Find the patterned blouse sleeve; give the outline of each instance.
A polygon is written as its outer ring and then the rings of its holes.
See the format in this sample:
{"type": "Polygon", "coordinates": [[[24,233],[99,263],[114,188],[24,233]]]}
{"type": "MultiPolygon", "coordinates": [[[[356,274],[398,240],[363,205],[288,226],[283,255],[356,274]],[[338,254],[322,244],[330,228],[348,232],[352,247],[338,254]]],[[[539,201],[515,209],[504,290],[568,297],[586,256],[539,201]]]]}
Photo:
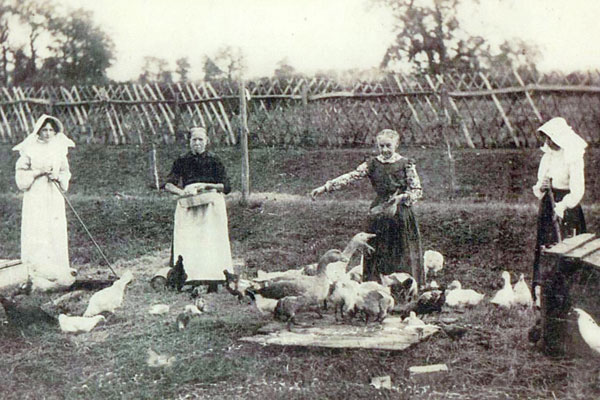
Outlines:
{"type": "Polygon", "coordinates": [[[349,184],[360,180],[366,177],[368,173],[368,164],[366,161],[361,164],[354,170],[331,180],[327,181],[324,186],[327,192],[334,191],[339,189],[349,184]]]}
{"type": "Polygon", "coordinates": [[[418,201],[422,196],[422,189],[420,179],[417,173],[416,166],[413,161],[409,161],[405,167],[406,178],[407,182],[407,189],[402,195],[402,203],[407,206],[410,206],[418,201]]]}

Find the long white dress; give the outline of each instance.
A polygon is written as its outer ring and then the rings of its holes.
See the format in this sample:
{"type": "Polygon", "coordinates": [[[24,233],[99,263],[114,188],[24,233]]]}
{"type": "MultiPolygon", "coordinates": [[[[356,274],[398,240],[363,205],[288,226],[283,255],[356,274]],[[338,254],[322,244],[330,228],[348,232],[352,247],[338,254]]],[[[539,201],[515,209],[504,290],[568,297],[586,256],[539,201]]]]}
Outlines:
{"type": "Polygon", "coordinates": [[[47,176],[40,176],[36,178],[33,169],[39,169],[52,168],[57,176],[58,183],[64,192],[68,189],[71,175],[67,158],[67,144],[72,142],[64,136],[55,137],[46,143],[36,140],[29,140],[26,146],[19,147],[20,156],[17,161],[15,178],[17,186],[23,193],[21,232],[21,261],[28,267],[28,272],[34,283],[45,289],[71,285],[75,280],[73,271],[69,263],[67,226],[65,210],[65,200],[54,182],[47,176]]]}

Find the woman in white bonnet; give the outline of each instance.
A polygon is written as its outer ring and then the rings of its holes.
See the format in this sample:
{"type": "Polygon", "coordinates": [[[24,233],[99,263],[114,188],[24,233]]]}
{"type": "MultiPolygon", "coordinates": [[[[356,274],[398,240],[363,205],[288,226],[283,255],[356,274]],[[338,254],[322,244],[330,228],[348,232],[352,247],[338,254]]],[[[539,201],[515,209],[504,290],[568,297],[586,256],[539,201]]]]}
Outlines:
{"type": "Polygon", "coordinates": [[[584,155],[587,144],[567,123],[565,119],[560,117],[554,117],[536,130],[542,135],[545,144],[540,148],[544,153],[539,165],[537,183],[533,187],[533,191],[536,197],[541,200],[537,224],[537,237],[533,270],[533,287],[540,284],[540,278],[539,264],[541,247],[558,242],[558,238],[555,227],[556,220],[563,238],[569,236],[586,232],[586,224],[580,203],[585,191],[584,166],[584,155]]]}
{"type": "Polygon", "coordinates": [[[12,149],[20,154],[16,164],[15,178],[18,189],[23,192],[21,231],[21,260],[28,268],[29,277],[32,281],[34,288],[47,289],[71,285],[74,281],[75,272],[69,265],[67,227],[65,211],[65,202],[60,190],[67,192],[71,175],[67,157],[68,149],[76,145],[63,132],[62,122],[50,115],[42,115],[37,121],[32,132],[19,144],[12,149]]]}

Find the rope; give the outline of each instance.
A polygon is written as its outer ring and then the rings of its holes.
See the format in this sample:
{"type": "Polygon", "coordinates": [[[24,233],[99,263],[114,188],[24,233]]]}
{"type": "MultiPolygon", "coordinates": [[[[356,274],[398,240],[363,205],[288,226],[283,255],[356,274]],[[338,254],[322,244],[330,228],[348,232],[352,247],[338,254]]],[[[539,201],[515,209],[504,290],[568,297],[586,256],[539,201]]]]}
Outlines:
{"type": "Polygon", "coordinates": [[[65,193],[60,186],[57,181],[51,180],[55,185],[63,197],[73,213],[82,226],[89,237],[110,269],[114,276],[118,278],[118,276],[113,269],[110,263],[98,244],[93,237],[85,224],[78,214],[69,200],[65,193]]]}

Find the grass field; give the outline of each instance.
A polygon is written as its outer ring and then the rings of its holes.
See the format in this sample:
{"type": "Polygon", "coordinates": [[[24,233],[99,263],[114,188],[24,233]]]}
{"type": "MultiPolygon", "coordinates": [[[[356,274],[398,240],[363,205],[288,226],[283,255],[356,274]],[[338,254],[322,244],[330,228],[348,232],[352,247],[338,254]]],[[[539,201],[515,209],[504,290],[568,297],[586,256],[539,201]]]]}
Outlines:
{"type": "MultiPolygon", "coordinates": [[[[549,359],[530,346],[526,334],[536,315],[515,311],[504,313],[484,304],[466,312],[450,314],[472,328],[460,341],[438,334],[402,352],[313,349],[254,345],[238,341],[240,337],[251,335],[271,319],[223,291],[205,296],[209,310],[182,333],[174,328],[175,317],[190,300],[187,295],[168,292],[156,293],[148,284],[153,272],[168,263],[174,201],[169,195],[151,190],[146,153],[139,147],[77,147],[70,157],[73,178],[69,198],[119,273],[131,268],[136,276],[127,292],[125,306],[90,334],[69,335],[53,330],[31,329],[21,332],[0,324],[0,392],[3,398],[106,398],[224,398],[255,399],[355,398],[588,399],[600,397],[600,368],[596,359],[582,358],[549,359]],[[409,366],[446,363],[451,371],[432,381],[414,381],[406,373],[409,366]],[[172,368],[152,369],[144,363],[149,348],[177,356],[172,368]],[[378,390],[368,385],[372,376],[391,376],[393,390],[378,390]],[[166,317],[147,314],[150,304],[169,303],[172,309],[166,317]]],[[[499,288],[501,270],[510,270],[514,280],[523,272],[529,279],[537,208],[529,187],[534,183],[539,154],[532,150],[462,151],[456,153],[456,191],[451,191],[447,160],[441,150],[417,148],[404,152],[416,159],[426,196],[416,207],[425,248],[440,250],[447,258],[442,284],[458,278],[465,285],[490,295],[499,288]]],[[[311,202],[305,195],[310,189],[358,164],[371,150],[317,151],[258,149],[251,152],[252,196],[249,206],[242,205],[236,192],[228,200],[229,227],[234,255],[245,259],[249,275],[257,269],[278,270],[313,262],[329,247],[343,247],[350,237],[362,228],[371,190],[366,182],[311,202]]],[[[0,196],[0,258],[17,258],[19,251],[20,198],[13,183],[14,156],[8,147],[0,147],[0,185],[6,189],[0,196]]],[[[87,276],[104,276],[107,270],[73,215],[68,211],[71,263],[87,276]]],[[[594,202],[599,189],[593,172],[597,170],[597,151],[591,150],[587,160],[588,186],[584,205],[590,231],[597,230],[600,212],[594,202]]],[[[234,191],[239,190],[239,156],[235,149],[218,150],[232,176],[234,191]]],[[[159,149],[161,175],[167,173],[173,158],[182,150],[174,147],[159,149]]],[[[72,313],[81,313],[89,295],[68,305],[72,313]]],[[[44,305],[56,295],[35,295],[26,301],[44,305]]]]}

